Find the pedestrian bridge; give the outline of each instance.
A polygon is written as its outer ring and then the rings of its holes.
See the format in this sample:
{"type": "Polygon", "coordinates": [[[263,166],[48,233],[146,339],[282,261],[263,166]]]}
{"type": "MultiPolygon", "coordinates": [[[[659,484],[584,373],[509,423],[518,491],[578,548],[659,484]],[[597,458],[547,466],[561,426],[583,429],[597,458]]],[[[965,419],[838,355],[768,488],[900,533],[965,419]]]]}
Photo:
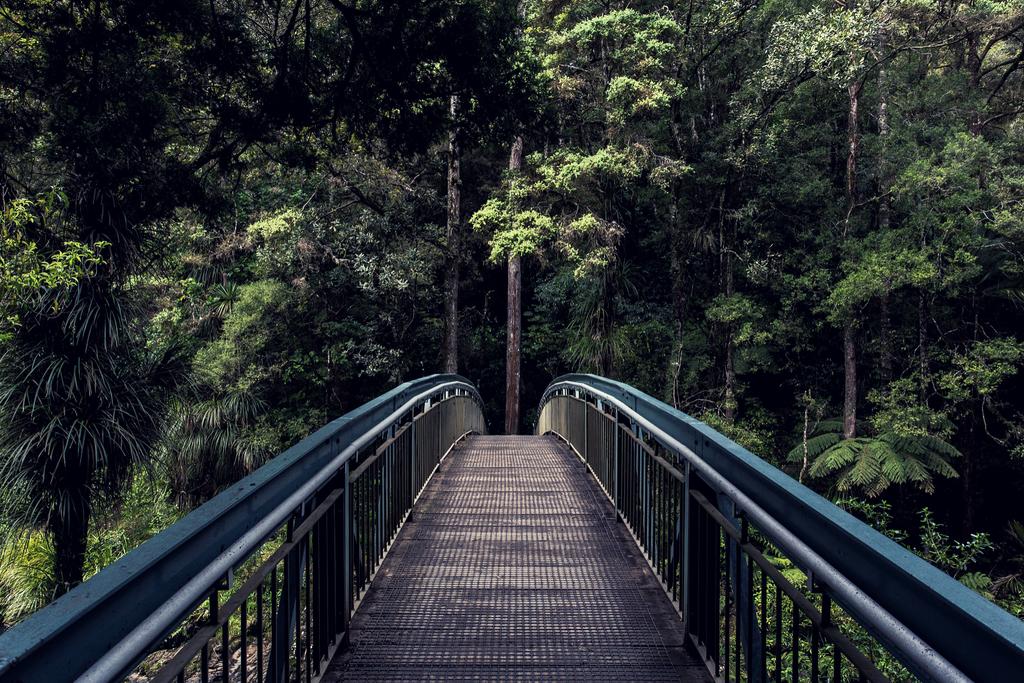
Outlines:
{"type": "Polygon", "coordinates": [[[591,375],[568,375],[553,382],[542,397],[535,436],[487,436],[478,391],[462,377],[438,375],[407,383],[329,424],[0,637],[0,681],[248,681],[445,680],[1024,681],[1024,624],[705,425],[628,386],[591,375]]]}

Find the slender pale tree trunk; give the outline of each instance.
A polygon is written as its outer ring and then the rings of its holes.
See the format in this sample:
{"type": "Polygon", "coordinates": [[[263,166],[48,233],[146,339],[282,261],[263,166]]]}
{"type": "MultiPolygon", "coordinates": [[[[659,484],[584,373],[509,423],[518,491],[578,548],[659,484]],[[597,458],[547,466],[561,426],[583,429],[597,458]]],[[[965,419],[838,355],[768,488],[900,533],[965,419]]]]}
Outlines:
{"type": "MultiPolygon", "coordinates": [[[[723,379],[724,383],[723,402],[723,413],[726,420],[731,421],[735,419],[736,413],[735,384],[734,349],[732,334],[733,330],[730,323],[721,324],[723,347],[723,379]]],[[[726,193],[726,188],[722,188],[719,195],[718,216],[719,283],[720,289],[724,296],[729,297],[733,294],[734,286],[732,268],[731,245],[735,240],[733,235],[730,244],[726,244],[726,224],[724,208],[726,193]]]]}
{"type": "Polygon", "coordinates": [[[687,306],[686,285],[686,275],[687,259],[684,253],[683,237],[678,214],[677,200],[674,193],[671,214],[672,233],[670,246],[671,254],[672,302],[674,317],[674,346],[670,362],[669,374],[671,397],[673,407],[680,408],[682,401],[679,386],[685,351],[683,339],[685,332],[685,318],[687,306]]]}
{"type": "Polygon", "coordinates": [[[843,437],[849,439],[856,435],[857,386],[856,351],[853,320],[849,320],[844,326],[843,333],[844,388],[843,419],[843,437]]]}
{"type": "MultiPolygon", "coordinates": [[[[878,70],[878,123],[880,143],[878,226],[880,232],[887,233],[891,227],[891,206],[890,193],[892,181],[888,153],[888,141],[890,130],[888,107],[888,89],[886,65],[883,60],[878,70]]],[[[893,359],[891,333],[890,291],[887,285],[880,298],[880,331],[879,336],[881,377],[886,386],[886,392],[893,376],[893,359]]],[[[880,36],[880,57],[884,59],[887,46],[887,36],[884,29],[880,36]]]]}
{"type": "Polygon", "coordinates": [[[459,292],[459,269],[461,242],[460,211],[461,178],[460,171],[460,147],[458,123],[459,109],[459,96],[453,95],[450,101],[450,109],[452,121],[449,133],[447,178],[447,249],[445,269],[443,363],[444,371],[450,373],[458,373],[458,352],[459,320],[458,300],[459,292]]]}
{"type": "Polygon", "coordinates": [[[808,400],[805,406],[804,412],[803,435],[802,441],[803,455],[802,465],[799,473],[798,482],[803,483],[809,464],[809,452],[808,443],[810,431],[810,401],[808,400]]]}
{"type": "MultiPolygon", "coordinates": [[[[918,288],[918,358],[920,378],[920,397],[923,403],[927,398],[927,390],[929,370],[928,354],[927,305],[927,294],[925,286],[918,288]]],[[[923,254],[927,249],[927,236],[923,225],[920,232],[920,249],[923,254]]]]}
{"type": "MultiPolygon", "coordinates": [[[[724,377],[725,385],[725,407],[724,414],[727,421],[731,422],[735,419],[737,410],[737,403],[735,391],[736,378],[735,365],[735,346],[732,334],[734,330],[731,323],[726,323],[725,360],[724,377]]],[[[725,256],[725,297],[731,297],[734,292],[734,281],[732,269],[732,258],[731,251],[725,256]]],[[[735,244],[735,235],[731,241],[735,244]]]]}
{"type": "MultiPolygon", "coordinates": [[[[847,141],[848,151],[846,169],[847,173],[846,182],[847,213],[843,233],[844,242],[848,237],[852,215],[856,207],[857,192],[856,179],[859,144],[859,130],[858,113],[861,84],[855,80],[848,85],[848,112],[847,141]]],[[[844,400],[843,404],[843,438],[853,438],[856,434],[857,378],[855,322],[851,311],[843,327],[844,400]]]]}
{"type": "MultiPolygon", "coordinates": [[[[521,257],[517,255],[511,255],[507,265],[507,329],[505,433],[514,434],[518,433],[520,405],[522,306],[521,257]]],[[[521,136],[516,136],[511,149],[509,167],[512,183],[521,170],[523,150],[523,140],[521,136]]]]}

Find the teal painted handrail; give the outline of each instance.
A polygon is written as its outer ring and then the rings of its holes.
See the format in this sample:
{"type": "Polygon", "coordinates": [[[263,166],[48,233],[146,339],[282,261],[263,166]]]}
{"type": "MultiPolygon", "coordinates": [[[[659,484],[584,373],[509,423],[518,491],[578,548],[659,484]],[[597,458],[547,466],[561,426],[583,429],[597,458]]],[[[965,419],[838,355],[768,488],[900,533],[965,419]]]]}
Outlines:
{"type": "Polygon", "coordinates": [[[550,384],[541,401],[539,415],[550,398],[568,392],[579,392],[620,411],[664,447],[681,455],[705,483],[736,506],[737,510],[817,581],[834,570],[828,587],[836,601],[917,675],[926,680],[972,679],[982,681],[1008,681],[1024,674],[1024,623],[969,588],[700,421],[628,385],[595,375],[572,374],[559,377],[550,384]]]}
{"type": "Polygon", "coordinates": [[[467,392],[481,405],[479,394],[466,379],[456,375],[434,375],[406,383],[332,421],[63,596],[0,635],[0,679],[7,681],[73,681],[84,674],[97,681],[124,676],[192,611],[217,584],[266,540],[297,507],[292,502],[313,483],[337,474],[338,466],[352,457],[358,449],[340,460],[347,450],[379,435],[383,423],[400,410],[408,411],[444,390],[467,392]],[[226,564],[228,570],[213,577],[196,599],[188,589],[197,579],[226,564]],[[150,634],[144,627],[163,614],[170,626],[150,634]],[[115,662],[98,674],[96,663],[105,659],[115,662]],[[240,539],[255,538],[248,549],[239,551],[240,539]]]}

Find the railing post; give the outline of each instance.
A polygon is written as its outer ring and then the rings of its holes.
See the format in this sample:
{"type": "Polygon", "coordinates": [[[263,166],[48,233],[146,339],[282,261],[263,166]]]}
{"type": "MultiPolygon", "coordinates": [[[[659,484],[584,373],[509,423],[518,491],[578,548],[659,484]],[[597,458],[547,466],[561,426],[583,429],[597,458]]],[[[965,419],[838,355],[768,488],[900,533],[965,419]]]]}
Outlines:
{"type": "Polygon", "coordinates": [[[417,460],[416,443],[416,431],[415,408],[413,408],[410,417],[410,483],[409,514],[410,518],[412,514],[412,506],[417,494],[416,487],[416,464],[417,460]]]}
{"type": "Polygon", "coordinates": [[[615,408],[613,428],[614,432],[613,442],[614,446],[613,463],[613,500],[616,511],[617,521],[621,521],[619,483],[620,437],[619,414],[618,408],[615,408]]]}
{"type": "Polygon", "coordinates": [[[684,461],[684,480],[682,486],[682,499],[680,503],[680,532],[681,536],[680,565],[680,609],[683,616],[684,633],[690,632],[689,614],[690,566],[690,488],[691,466],[689,461],[684,461]]]}
{"type": "MultiPolygon", "coordinates": [[[[292,635],[299,633],[301,576],[305,568],[305,543],[303,539],[295,540],[294,534],[297,518],[293,516],[287,523],[286,537],[288,542],[295,542],[284,557],[284,574],[279,601],[275,611],[272,644],[268,671],[271,675],[273,681],[287,681],[292,635]]],[[[306,514],[305,502],[299,509],[299,520],[306,514]]]]}
{"type": "Polygon", "coordinates": [[[342,557],[341,566],[342,576],[343,608],[342,623],[344,634],[342,641],[343,645],[349,642],[349,627],[352,610],[352,567],[353,531],[352,518],[353,510],[349,463],[345,462],[343,470],[344,483],[342,523],[342,557]]]}

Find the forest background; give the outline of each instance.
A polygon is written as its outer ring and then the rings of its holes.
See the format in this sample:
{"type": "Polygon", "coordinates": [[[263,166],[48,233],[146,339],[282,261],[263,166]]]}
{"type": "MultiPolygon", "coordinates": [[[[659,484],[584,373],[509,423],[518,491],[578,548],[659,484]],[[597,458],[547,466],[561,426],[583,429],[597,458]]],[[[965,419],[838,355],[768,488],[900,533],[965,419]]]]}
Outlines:
{"type": "Polygon", "coordinates": [[[1024,617],[1024,402],[1019,369],[1024,359],[1024,5],[1020,0],[692,0],[688,2],[291,0],[71,1],[1,0],[0,10],[0,622],[10,625],[117,558],[309,432],[404,380],[440,371],[458,371],[480,387],[492,432],[531,430],[540,393],[552,378],[566,371],[594,372],[627,382],[705,421],[1015,613],[1024,617]]]}

